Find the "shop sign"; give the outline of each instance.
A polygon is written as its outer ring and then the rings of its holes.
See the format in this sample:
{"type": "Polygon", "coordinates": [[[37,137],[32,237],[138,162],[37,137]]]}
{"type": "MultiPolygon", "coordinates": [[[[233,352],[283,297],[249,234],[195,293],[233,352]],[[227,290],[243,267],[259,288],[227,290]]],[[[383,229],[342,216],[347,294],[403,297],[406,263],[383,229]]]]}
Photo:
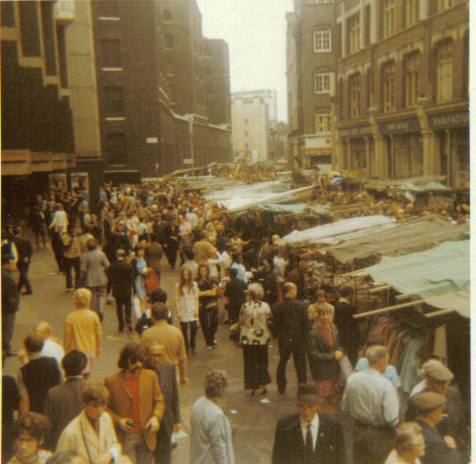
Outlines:
{"type": "Polygon", "coordinates": [[[372,135],[372,130],[370,126],[368,125],[361,125],[363,126],[358,126],[347,128],[343,128],[339,129],[339,137],[342,138],[355,138],[360,137],[366,135],[372,135]]]}
{"type": "Polygon", "coordinates": [[[433,130],[469,126],[469,111],[465,110],[451,113],[447,113],[434,115],[429,115],[429,127],[433,130]]]}
{"type": "Polygon", "coordinates": [[[419,119],[415,117],[416,118],[411,118],[394,121],[378,123],[379,133],[382,135],[395,134],[408,133],[419,132],[421,129],[419,119]]]}

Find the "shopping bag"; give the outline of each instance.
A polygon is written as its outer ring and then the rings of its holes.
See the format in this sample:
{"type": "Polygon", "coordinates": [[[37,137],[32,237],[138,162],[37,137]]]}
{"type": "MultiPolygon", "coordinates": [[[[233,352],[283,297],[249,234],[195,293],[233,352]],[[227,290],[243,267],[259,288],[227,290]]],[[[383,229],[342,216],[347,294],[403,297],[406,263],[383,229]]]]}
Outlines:
{"type": "Polygon", "coordinates": [[[136,294],[132,297],[132,301],[134,313],[136,319],[140,319],[141,315],[142,315],[141,306],[139,298],[136,294]]]}
{"type": "Polygon", "coordinates": [[[339,362],[340,367],[339,384],[340,387],[344,388],[349,377],[354,371],[349,359],[347,355],[345,355],[339,362]]]}

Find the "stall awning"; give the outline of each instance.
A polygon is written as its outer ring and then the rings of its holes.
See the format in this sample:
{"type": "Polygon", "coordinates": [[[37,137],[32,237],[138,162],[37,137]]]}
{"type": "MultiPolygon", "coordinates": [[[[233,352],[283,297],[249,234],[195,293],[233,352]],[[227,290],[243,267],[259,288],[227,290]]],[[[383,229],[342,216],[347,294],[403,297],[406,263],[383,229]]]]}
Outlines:
{"type": "Polygon", "coordinates": [[[297,214],[302,214],[307,212],[315,214],[329,214],[330,210],[330,207],[326,205],[312,205],[308,203],[284,204],[270,203],[266,203],[257,205],[257,209],[264,211],[275,212],[279,212],[297,214]]]}
{"type": "Polygon", "coordinates": [[[350,240],[338,245],[332,246],[325,250],[334,256],[338,261],[345,263],[357,259],[363,259],[374,255],[381,256],[387,256],[402,253],[412,253],[422,251],[444,242],[458,239],[461,235],[469,231],[469,224],[454,224],[439,216],[435,215],[420,218],[400,223],[395,227],[370,233],[362,237],[350,240]]]}
{"type": "Polygon", "coordinates": [[[280,243],[295,246],[303,246],[314,243],[322,243],[327,244],[338,243],[337,237],[341,235],[379,225],[394,223],[395,219],[380,215],[370,216],[351,218],[342,220],[301,231],[294,231],[281,239],[280,243]]]}
{"type": "Polygon", "coordinates": [[[430,304],[439,308],[448,309],[452,304],[449,295],[443,298],[441,296],[469,290],[470,283],[470,262],[469,258],[470,246],[470,240],[460,240],[462,241],[447,242],[423,252],[391,257],[384,257],[380,263],[365,269],[375,281],[385,282],[401,293],[407,294],[414,298],[423,298],[430,304]]]}

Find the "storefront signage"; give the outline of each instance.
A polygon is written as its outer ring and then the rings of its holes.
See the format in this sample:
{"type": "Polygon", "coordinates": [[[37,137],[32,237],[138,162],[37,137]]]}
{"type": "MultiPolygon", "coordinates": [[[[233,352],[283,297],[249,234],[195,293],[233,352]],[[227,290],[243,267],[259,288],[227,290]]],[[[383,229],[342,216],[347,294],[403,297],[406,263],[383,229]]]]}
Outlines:
{"type": "Polygon", "coordinates": [[[418,118],[409,118],[395,121],[378,123],[379,133],[382,135],[418,132],[421,130],[420,124],[418,118]]]}
{"type": "Polygon", "coordinates": [[[372,130],[370,126],[368,125],[364,125],[360,126],[357,126],[349,128],[345,128],[339,129],[339,137],[342,138],[354,138],[372,134],[372,130]]]}
{"type": "Polygon", "coordinates": [[[433,130],[450,128],[459,127],[465,127],[469,125],[469,111],[464,110],[452,113],[446,113],[434,115],[429,115],[429,127],[433,130]]]}

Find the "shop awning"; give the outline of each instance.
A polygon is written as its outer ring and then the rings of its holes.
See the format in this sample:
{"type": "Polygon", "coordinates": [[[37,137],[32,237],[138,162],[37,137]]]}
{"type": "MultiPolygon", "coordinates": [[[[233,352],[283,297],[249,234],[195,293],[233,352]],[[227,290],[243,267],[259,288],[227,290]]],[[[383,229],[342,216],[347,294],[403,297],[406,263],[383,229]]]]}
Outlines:
{"type": "Polygon", "coordinates": [[[303,231],[294,231],[284,237],[280,240],[281,245],[287,244],[293,246],[304,246],[313,243],[313,244],[320,243],[329,244],[338,242],[338,236],[355,231],[364,229],[379,225],[394,223],[395,219],[380,215],[352,218],[342,220],[308,229],[303,231]]]}
{"type": "MultiPolygon", "coordinates": [[[[384,257],[380,263],[365,269],[375,281],[385,282],[401,293],[409,295],[414,298],[429,298],[469,289],[470,281],[470,262],[469,258],[470,246],[470,240],[460,240],[462,241],[447,242],[423,252],[391,257],[384,257]]],[[[444,305],[443,301],[436,300],[437,304],[444,305]]]]}
{"type": "Polygon", "coordinates": [[[306,212],[317,214],[328,214],[330,211],[330,207],[326,205],[311,205],[307,203],[284,204],[270,203],[266,203],[257,205],[257,209],[264,211],[275,212],[289,213],[296,214],[302,214],[306,212]]]}
{"type": "Polygon", "coordinates": [[[394,227],[384,230],[371,231],[362,237],[350,240],[323,250],[333,255],[335,259],[343,263],[358,259],[363,259],[374,255],[381,256],[388,256],[403,253],[414,253],[433,247],[443,242],[459,239],[462,234],[469,232],[469,224],[453,224],[447,220],[437,215],[433,215],[399,223],[394,227]]]}

